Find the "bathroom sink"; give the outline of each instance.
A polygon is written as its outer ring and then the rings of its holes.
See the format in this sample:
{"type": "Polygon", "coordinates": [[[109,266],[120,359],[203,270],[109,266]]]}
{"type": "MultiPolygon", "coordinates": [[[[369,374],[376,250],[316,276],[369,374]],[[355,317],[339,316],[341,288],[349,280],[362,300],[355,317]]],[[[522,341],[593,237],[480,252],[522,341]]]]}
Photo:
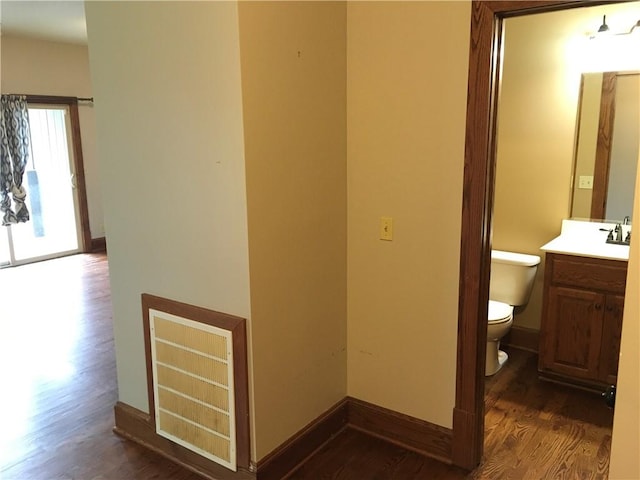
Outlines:
{"type": "MultiPolygon", "coordinates": [[[[603,223],[587,221],[571,220],[563,220],[560,235],[540,248],[544,252],[608,259],[617,260],[628,260],[629,256],[629,245],[624,245],[611,244],[606,242],[608,231],[615,227],[615,223],[603,223]]],[[[624,234],[632,227],[624,224],[623,228],[624,234]]]]}

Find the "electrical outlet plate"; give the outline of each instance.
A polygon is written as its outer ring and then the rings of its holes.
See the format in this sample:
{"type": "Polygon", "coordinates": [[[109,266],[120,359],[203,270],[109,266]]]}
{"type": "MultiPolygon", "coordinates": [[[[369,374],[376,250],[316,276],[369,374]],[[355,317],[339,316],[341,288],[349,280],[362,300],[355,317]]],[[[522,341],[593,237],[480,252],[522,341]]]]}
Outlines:
{"type": "Polygon", "coordinates": [[[578,188],[581,189],[593,189],[593,176],[579,176],[579,181],[578,188]]]}

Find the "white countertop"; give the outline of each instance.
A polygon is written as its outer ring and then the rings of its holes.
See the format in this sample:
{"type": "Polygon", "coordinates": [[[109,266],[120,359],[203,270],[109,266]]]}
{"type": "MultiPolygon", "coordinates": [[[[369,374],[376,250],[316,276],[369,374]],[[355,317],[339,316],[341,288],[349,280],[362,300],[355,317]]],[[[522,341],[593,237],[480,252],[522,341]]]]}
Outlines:
{"type": "MultiPolygon", "coordinates": [[[[629,246],[625,245],[607,244],[606,240],[608,233],[607,231],[600,231],[600,228],[611,229],[616,224],[573,220],[563,220],[561,234],[557,237],[541,247],[540,250],[546,252],[580,256],[598,258],[617,260],[628,261],[629,255],[629,246]]],[[[623,226],[623,238],[632,226],[623,226]]]]}

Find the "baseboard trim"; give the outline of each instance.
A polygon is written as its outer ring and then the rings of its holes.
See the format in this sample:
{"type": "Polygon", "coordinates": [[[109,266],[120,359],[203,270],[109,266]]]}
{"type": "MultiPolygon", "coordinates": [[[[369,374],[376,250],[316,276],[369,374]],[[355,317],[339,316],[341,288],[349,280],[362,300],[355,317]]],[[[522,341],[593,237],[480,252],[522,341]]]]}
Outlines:
{"type": "Polygon", "coordinates": [[[348,400],[346,397],[329,410],[313,421],[276,449],[257,463],[258,480],[281,480],[292,474],[301,466],[316,452],[347,427],[348,419],[348,400]]]}
{"type": "Polygon", "coordinates": [[[502,343],[503,343],[512,347],[531,352],[538,353],[539,340],[540,334],[539,330],[520,326],[514,325],[507,336],[502,343]]]}
{"type": "Polygon", "coordinates": [[[100,237],[98,238],[92,238],[90,248],[92,253],[106,252],[106,238],[104,237],[100,237]]]}
{"type": "Polygon", "coordinates": [[[316,419],[258,463],[258,480],[277,480],[286,478],[298,469],[316,452],[337,435],[347,428],[351,428],[442,462],[448,464],[452,464],[452,430],[354,398],[347,397],[316,419]]]}
{"type": "Polygon", "coordinates": [[[450,465],[452,461],[452,430],[447,428],[363,401],[353,398],[348,398],[349,416],[349,426],[368,434],[450,465]]]}
{"type": "Polygon", "coordinates": [[[257,475],[241,468],[234,472],[187,449],[157,434],[150,415],[122,402],[117,402],[114,408],[115,418],[115,426],[113,430],[117,435],[137,443],[146,448],[153,451],[191,471],[200,475],[209,480],[255,480],[257,475]]]}
{"type": "Polygon", "coordinates": [[[482,455],[481,448],[484,442],[476,440],[479,438],[484,438],[484,421],[479,421],[474,412],[458,408],[453,408],[453,432],[456,432],[452,439],[452,452],[451,459],[453,465],[472,471],[478,464],[478,460],[482,455]],[[474,440],[469,442],[469,437],[474,440]]]}
{"type": "Polygon", "coordinates": [[[257,463],[257,474],[243,469],[235,473],[184,448],[157,434],[150,415],[121,402],[115,405],[115,433],[139,444],[210,480],[284,480],[298,469],[320,449],[347,428],[351,428],[447,464],[452,464],[452,430],[357,399],[346,397],[313,421],[257,463]]]}

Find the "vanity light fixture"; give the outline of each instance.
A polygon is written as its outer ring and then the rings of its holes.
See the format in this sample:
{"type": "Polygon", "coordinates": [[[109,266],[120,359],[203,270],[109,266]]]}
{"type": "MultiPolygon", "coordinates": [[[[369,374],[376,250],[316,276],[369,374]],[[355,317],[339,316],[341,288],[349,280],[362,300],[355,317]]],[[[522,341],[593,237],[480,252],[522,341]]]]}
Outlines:
{"type": "Polygon", "coordinates": [[[599,34],[605,33],[609,33],[610,31],[610,29],[606,22],[606,15],[603,15],[603,22],[600,26],[597,32],[599,34]]]}
{"type": "Polygon", "coordinates": [[[638,20],[631,28],[627,34],[629,34],[633,33],[635,29],[638,29],[639,33],[640,31],[640,20],[638,20]]]}
{"type": "Polygon", "coordinates": [[[623,35],[628,35],[634,33],[634,30],[637,29],[640,31],[640,19],[633,25],[629,31],[620,33],[612,33],[609,26],[606,22],[606,15],[603,15],[602,23],[598,29],[596,33],[591,33],[589,36],[590,39],[594,39],[601,36],[608,35],[614,35],[618,36],[623,35]]]}

